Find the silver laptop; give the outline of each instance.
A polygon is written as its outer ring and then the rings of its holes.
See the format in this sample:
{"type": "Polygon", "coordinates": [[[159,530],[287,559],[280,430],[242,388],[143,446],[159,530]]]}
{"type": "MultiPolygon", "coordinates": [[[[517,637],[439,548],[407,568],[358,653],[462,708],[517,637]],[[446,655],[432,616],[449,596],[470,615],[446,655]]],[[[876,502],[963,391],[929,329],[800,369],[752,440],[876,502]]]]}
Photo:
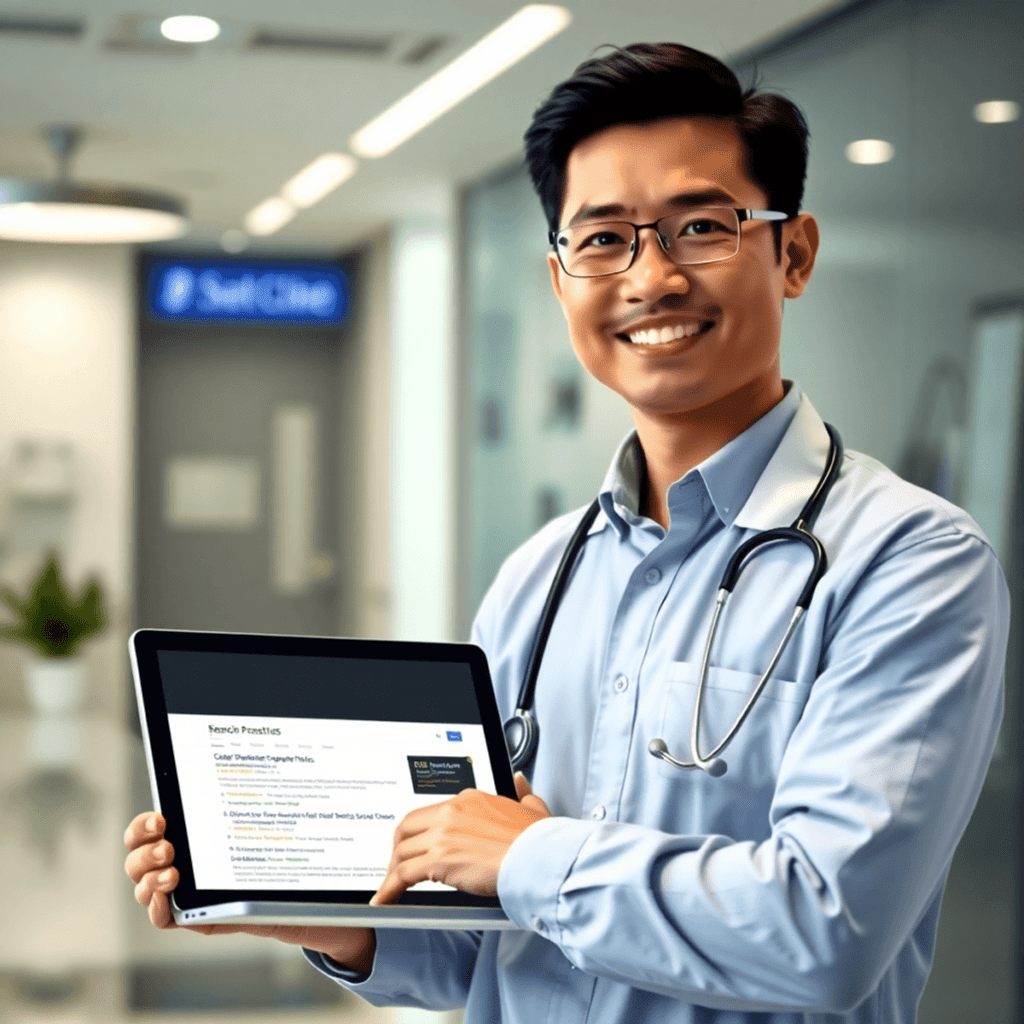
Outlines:
{"type": "Polygon", "coordinates": [[[394,906],[370,907],[367,903],[385,876],[395,827],[407,812],[471,788],[515,798],[512,774],[485,657],[480,649],[470,644],[442,644],[141,629],[130,636],[129,647],[155,807],[165,816],[181,879],[171,901],[177,924],[253,923],[483,930],[513,927],[495,898],[474,896],[431,881],[413,886],[394,906]]]}

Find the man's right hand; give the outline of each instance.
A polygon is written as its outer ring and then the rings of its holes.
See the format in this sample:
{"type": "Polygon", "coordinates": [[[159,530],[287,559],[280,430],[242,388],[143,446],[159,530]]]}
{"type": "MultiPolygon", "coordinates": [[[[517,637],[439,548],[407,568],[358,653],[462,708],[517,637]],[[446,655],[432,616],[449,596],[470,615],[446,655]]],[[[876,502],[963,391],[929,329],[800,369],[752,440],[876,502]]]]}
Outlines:
{"type": "MultiPolygon", "coordinates": [[[[126,873],[135,884],[135,897],[140,904],[147,907],[152,924],[161,929],[177,927],[171,916],[170,895],[180,879],[178,872],[173,866],[174,848],[164,837],[166,822],[157,812],[147,812],[137,816],[126,829],[124,840],[129,852],[125,862],[126,873]]],[[[190,930],[209,935],[239,933],[276,938],[281,941],[325,953],[337,963],[351,970],[367,973],[371,972],[376,945],[375,933],[373,929],[263,925],[202,925],[186,927],[190,930]]]]}

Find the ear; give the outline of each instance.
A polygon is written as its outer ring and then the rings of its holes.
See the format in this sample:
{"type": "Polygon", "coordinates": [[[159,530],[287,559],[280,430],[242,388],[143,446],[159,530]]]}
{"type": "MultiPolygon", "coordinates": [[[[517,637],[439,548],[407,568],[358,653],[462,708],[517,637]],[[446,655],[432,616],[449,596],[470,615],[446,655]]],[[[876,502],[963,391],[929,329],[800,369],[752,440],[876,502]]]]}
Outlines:
{"type": "Polygon", "coordinates": [[[558,300],[567,323],[571,326],[569,315],[566,309],[563,294],[564,272],[556,254],[550,252],[547,257],[549,266],[553,290],[558,300]]]}
{"type": "Polygon", "coordinates": [[[560,263],[556,254],[549,252],[547,256],[552,283],[553,290],[560,304],[562,303],[562,282],[561,277],[562,271],[560,263]]]}
{"type": "Polygon", "coordinates": [[[786,223],[783,228],[783,263],[785,270],[785,281],[784,298],[799,298],[810,279],[819,245],[820,237],[818,226],[813,216],[809,214],[801,214],[791,221],[786,223]]]}

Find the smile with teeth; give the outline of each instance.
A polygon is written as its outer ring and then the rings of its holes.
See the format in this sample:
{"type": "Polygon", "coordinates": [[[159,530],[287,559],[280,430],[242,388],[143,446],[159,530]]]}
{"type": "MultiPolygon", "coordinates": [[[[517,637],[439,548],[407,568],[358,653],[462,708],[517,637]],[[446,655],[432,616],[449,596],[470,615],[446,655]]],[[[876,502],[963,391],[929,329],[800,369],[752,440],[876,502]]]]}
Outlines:
{"type": "Polygon", "coordinates": [[[637,331],[626,335],[632,344],[647,345],[659,345],[668,343],[672,341],[702,333],[713,325],[713,321],[689,323],[637,331]]]}

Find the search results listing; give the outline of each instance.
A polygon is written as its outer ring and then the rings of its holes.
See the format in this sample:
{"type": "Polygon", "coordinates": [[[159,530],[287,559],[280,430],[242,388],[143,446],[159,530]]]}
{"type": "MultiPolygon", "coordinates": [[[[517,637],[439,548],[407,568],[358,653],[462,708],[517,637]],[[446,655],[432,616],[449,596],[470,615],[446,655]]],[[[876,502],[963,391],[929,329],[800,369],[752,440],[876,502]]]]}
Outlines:
{"type": "MultiPolygon", "coordinates": [[[[410,810],[446,799],[467,787],[496,792],[483,730],[480,724],[392,722],[207,715],[171,713],[169,723],[196,883],[198,889],[375,890],[386,876],[396,825],[410,810]]],[[[444,890],[450,887],[425,881],[415,888],[444,890]]]]}

